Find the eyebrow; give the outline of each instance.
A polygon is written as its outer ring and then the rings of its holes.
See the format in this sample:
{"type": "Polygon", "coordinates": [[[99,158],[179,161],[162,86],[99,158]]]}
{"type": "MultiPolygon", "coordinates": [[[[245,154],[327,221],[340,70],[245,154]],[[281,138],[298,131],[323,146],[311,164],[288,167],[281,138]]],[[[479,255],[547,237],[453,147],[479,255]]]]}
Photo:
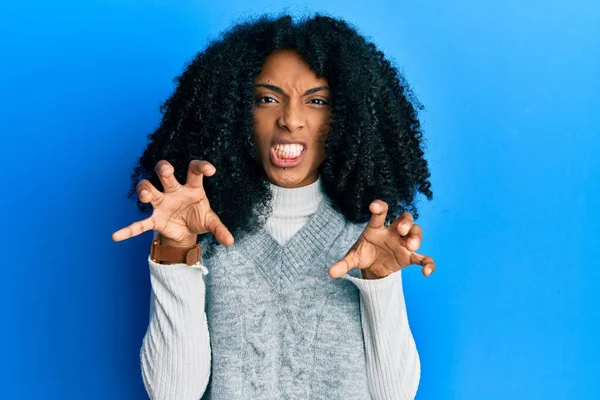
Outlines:
{"type": "MultiPolygon", "coordinates": [[[[264,87],[268,89],[272,90],[281,94],[287,94],[280,87],[273,85],[260,83],[255,85],[255,87],[264,87]]],[[[320,91],[325,90],[327,90],[331,89],[327,86],[321,86],[313,88],[312,88],[306,91],[303,95],[304,96],[320,91]]]]}

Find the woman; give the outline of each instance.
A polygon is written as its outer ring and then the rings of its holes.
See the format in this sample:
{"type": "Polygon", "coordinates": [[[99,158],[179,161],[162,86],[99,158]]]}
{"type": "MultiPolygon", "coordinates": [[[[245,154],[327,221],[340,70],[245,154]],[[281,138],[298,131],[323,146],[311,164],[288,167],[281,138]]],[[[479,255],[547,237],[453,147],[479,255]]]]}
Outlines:
{"type": "Polygon", "coordinates": [[[116,242],[154,229],[155,233],[149,263],[152,289],[150,320],[140,353],[143,381],[152,399],[368,399],[407,399],[415,397],[420,375],[419,356],[408,324],[399,271],[410,264],[420,264],[426,277],[436,269],[432,258],[416,253],[421,241],[421,228],[413,222],[415,193],[432,196],[414,99],[403,79],[379,50],[342,20],[317,15],[295,23],[290,16],[260,19],[235,26],[194,58],[178,79],[176,90],[162,107],[163,118],[133,172],[131,198],[137,196],[140,209],[153,215],[112,234],[116,242]]]}

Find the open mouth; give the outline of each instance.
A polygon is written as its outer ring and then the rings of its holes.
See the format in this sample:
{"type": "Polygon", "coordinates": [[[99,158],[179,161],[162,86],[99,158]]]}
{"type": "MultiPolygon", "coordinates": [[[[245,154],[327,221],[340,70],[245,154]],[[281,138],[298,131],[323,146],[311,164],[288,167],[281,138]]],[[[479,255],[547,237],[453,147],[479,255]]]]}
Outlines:
{"type": "Polygon", "coordinates": [[[271,160],[273,164],[278,167],[286,168],[290,168],[295,167],[301,164],[304,158],[306,152],[306,148],[300,144],[296,144],[292,145],[276,145],[270,149],[271,160]]]}

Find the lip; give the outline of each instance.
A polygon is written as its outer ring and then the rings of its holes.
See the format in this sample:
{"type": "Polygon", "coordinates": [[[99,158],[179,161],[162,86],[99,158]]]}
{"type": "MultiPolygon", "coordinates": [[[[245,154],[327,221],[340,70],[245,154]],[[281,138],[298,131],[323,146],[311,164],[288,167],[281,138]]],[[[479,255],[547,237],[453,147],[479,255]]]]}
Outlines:
{"type": "MultiPolygon", "coordinates": [[[[299,156],[293,159],[282,159],[278,158],[273,147],[270,150],[270,156],[272,164],[277,167],[286,168],[292,168],[297,166],[301,164],[305,156],[306,152],[306,146],[302,151],[299,156]]],[[[299,143],[298,141],[293,143],[299,143]]]]}

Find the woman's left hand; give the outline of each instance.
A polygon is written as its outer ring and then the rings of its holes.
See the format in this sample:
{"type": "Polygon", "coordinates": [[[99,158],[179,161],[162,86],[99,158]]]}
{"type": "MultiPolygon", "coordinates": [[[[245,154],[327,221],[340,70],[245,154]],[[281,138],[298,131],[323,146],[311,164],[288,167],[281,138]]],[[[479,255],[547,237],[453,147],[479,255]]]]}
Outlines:
{"type": "Polygon", "coordinates": [[[415,252],[420,246],[422,238],[422,231],[420,226],[413,223],[413,216],[407,212],[402,213],[396,220],[386,227],[385,222],[389,204],[381,200],[375,200],[370,204],[369,208],[373,215],[359,238],[343,258],[329,268],[329,275],[333,278],[340,278],[353,268],[358,268],[362,270],[362,278],[367,279],[377,279],[385,277],[401,269],[414,264],[421,265],[423,275],[430,276],[435,270],[435,263],[431,257],[418,254],[415,252]]]}

